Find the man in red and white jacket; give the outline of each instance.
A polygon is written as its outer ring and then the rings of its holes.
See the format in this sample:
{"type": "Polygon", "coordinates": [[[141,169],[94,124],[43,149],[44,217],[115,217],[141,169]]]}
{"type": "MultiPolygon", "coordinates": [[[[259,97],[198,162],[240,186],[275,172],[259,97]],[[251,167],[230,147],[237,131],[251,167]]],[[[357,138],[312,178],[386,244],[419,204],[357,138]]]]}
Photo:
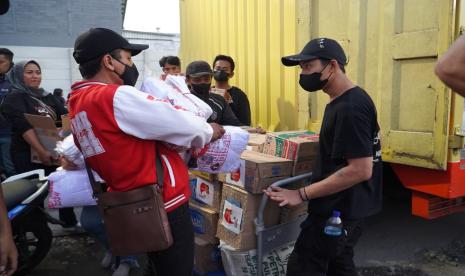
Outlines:
{"type": "Polygon", "coordinates": [[[133,87],[137,80],[138,72],[131,58],[149,47],[147,45],[131,44],[120,35],[111,30],[102,28],[93,28],[79,36],[76,41],[73,54],[84,80],[73,84],[69,105],[73,134],[77,143],[91,168],[97,172],[108,184],[110,191],[126,191],[157,182],[155,160],[157,151],[162,160],[164,172],[163,195],[174,240],[173,246],[161,252],[148,253],[152,266],[156,271],[156,275],[191,275],[193,270],[193,251],[194,241],[193,228],[188,207],[190,192],[188,182],[188,173],[186,165],[178,153],[164,144],[168,143],[187,148],[195,147],[200,148],[223,135],[224,131],[222,127],[216,124],[209,124],[180,107],[142,92],[133,87]]]}

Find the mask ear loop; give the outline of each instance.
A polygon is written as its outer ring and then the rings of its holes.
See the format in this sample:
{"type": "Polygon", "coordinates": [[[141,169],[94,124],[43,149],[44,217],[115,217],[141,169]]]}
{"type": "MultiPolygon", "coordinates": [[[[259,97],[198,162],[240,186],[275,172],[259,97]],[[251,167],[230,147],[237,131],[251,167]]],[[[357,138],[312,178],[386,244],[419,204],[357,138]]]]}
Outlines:
{"type": "MultiPolygon", "coordinates": [[[[333,73],[332,71],[326,80],[327,81],[323,88],[321,89],[323,89],[328,85],[329,81],[329,80],[333,74],[333,73]]],[[[320,74],[323,72],[330,63],[330,61],[320,72],[320,74]]]]}
{"type": "MultiPolygon", "coordinates": [[[[110,57],[114,60],[115,60],[124,66],[125,68],[124,70],[126,70],[126,65],[127,66],[126,64],[122,62],[111,54],[112,53],[109,53],[110,57]]],[[[115,70],[111,71],[114,73],[122,80],[122,75],[118,74],[115,70]]],[[[124,75],[124,71],[123,72],[124,75]]]]}

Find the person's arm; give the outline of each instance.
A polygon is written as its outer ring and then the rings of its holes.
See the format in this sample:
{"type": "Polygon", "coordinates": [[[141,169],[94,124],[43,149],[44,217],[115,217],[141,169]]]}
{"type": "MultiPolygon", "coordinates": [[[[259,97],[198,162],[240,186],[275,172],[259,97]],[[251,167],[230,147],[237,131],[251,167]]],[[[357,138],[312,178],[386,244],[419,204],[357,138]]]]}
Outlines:
{"type": "Polygon", "coordinates": [[[448,86],[454,91],[465,97],[465,36],[462,35],[453,43],[449,49],[438,61],[435,68],[435,74],[448,86]]]}
{"type": "Polygon", "coordinates": [[[36,151],[40,160],[43,165],[49,166],[53,164],[53,157],[51,153],[42,145],[34,130],[35,129],[30,129],[25,132],[24,132],[22,136],[26,142],[30,145],[32,149],[36,151]]]}
{"type": "Polygon", "coordinates": [[[19,93],[11,92],[5,96],[5,98],[0,107],[1,112],[5,117],[11,123],[15,130],[21,134],[28,130],[33,128],[28,122],[23,114],[30,113],[27,108],[25,104],[25,98],[24,100],[25,95],[19,93]]]}
{"type": "Polygon", "coordinates": [[[12,124],[17,132],[21,133],[26,142],[39,154],[39,158],[44,165],[52,165],[52,156],[43,146],[40,142],[36,135],[32,126],[28,122],[25,118],[24,114],[29,112],[28,111],[24,103],[23,95],[15,93],[7,95],[1,107],[1,111],[5,116],[12,124]]]}
{"type": "Polygon", "coordinates": [[[247,95],[243,91],[238,88],[237,89],[237,95],[238,93],[237,99],[238,101],[237,106],[238,112],[236,115],[240,122],[245,125],[250,126],[251,124],[251,113],[249,101],[247,95]]]}
{"type": "Polygon", "coordinates": [[[16,271],[18,255],[16,247],[12,237],[11,225],[7,215],[7,211],[4,198],[2,190],[0,186],[0,275],[12,275],[16,271]]]}
{"type": "Polygon", "coordinates": [[[242,126],[243,125],[236,116],[227,102],[223,99],[224,105],[222,113],[220,125],[238,126],[242,126]]]}
{"type": "Polygon", "coordinates": [[[114,116],[117,124],[122,131],[128,134],[142,139],[164,141],[176,145],[189,148],[201,148],[211,141],[221,136],[222,129],[217,127],[214,128],[203,119],[192,115],[192,113],[181,108],[183,107],[173,106],[168,100],[162,100],[129,86],[120,86],[115,94],[113,101],[114,116]]]}
{"type": "Polygon", "coordinates": [[[300,190],[290,190],[279,188],[266,192],[272,199],[280,202],[281,207],[289,203],[292,206],[299,204],[304,200],[309,200],[334,194],[347,189],[371,178],[373,167],[373,134],[375,131],[373,128],[376,119],[375,115],[365,111],[368,106],[364,106],[355,108],[348,104],[338,115],[334,128],[333,147],[331,150],[331,158],[335,160],[346,160],[347,164],[324,179],[300,190]]]}
{"type": "Polygon", "coordinates": [[[323,180],[306,187],[302,188],[299,190],[289,190],[277,187],[272,189],[274,191],[265,191],[270,198],[280,202],[280,206],[284,206],[288,204],[292,206],[296,206],[305,200],[309,200],[334,194],[347,189],[357,184],[370,179],[372,175],[373,157],[364,157],[362,158],[348,159],[348,165],[342,168],[323,180]]]}

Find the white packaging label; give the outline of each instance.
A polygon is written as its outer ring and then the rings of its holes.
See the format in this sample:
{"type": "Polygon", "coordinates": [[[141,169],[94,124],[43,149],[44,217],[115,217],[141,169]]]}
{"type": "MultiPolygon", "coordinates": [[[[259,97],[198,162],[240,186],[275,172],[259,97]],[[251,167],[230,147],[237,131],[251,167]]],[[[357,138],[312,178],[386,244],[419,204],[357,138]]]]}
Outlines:
{"type": "Polygon", "coordinates": [[[213,184],[201,178],[197,177],[197,183],[195,191],[196,198],[200,201],[210,206],[214,205],[213,204],[213,202],[214,188],[215,188],[213,184]]]}
{"type": "Polygon", "coordinates": [[[229,201],[225,199],[224,206],[224,207],[222,211],[222,225],[227,229],[233,232],[234,233],[238,234],[240,233],[243,214],[243,209],[235,205],[229,201]]]}
{"type": "Polygon", "coordinates": [[[240,168],[234,172],[226,174],[226,182],[230,184],[238,186],[242,188],[246,187],[245,186],[245,160],[241,159],[240,162],[240,168]]]}

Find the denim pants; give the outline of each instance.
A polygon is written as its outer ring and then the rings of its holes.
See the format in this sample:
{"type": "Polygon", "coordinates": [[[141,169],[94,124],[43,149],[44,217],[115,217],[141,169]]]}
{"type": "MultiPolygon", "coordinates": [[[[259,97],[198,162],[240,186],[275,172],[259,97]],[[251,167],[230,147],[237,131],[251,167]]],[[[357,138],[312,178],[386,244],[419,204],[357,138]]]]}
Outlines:
{"type": "MultiPolygon", "coordinates": [[[[81,225],[85,230],[96,238],[100,242],[101,242],[107,251],[110,251],[110,248],[107,236],[101,215],[97,206],[86,206],[82,208],[81,219],[81,225]]],[[[136,256],[119,256],[119,262],[127,264],[132,267],[137,267],[138,265],[136,256]]]]}

